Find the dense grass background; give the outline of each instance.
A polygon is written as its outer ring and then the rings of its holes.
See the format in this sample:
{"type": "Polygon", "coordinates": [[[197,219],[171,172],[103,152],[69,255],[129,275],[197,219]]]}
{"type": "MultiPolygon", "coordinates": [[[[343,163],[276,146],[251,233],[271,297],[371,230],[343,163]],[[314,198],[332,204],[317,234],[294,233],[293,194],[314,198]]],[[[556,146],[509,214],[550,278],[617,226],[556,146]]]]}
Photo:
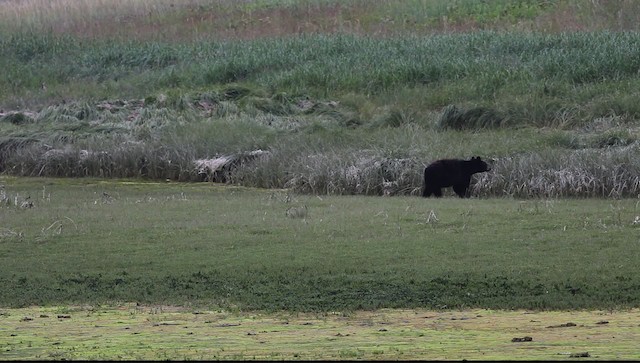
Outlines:
{"type": "Polygon", "coordinates": [[[128,302],[206,306],[246,310],[343,311],[389,307],[531,309],[613,309],[635,306],[638,300],[637,260],[640,256],[636,235],[639,210],[637,200],[569,200],[460,199],[426,200],[410,197],[385,198],[342,196],[300,196],[287,191],[218,187],[200,183],[147,183],[97,180],[33,179],[3,178],[0,211],[0,284],[0,305],[11,306],[128,302]]]}
{"type": "Polygon", "coordinates": [[[494,172],[477,181],[475,195],[530,197],[542,196],[619,197],[637,196],[640,186],[638,158],[640,39],[632,14],[640,13],[636,2],[507,0],[503,1],[332,1],[328,0],[235,2],[229,1],[123,1],[116,8],[111,1],[17,0],[0,3],[0,67],[0,172],[13,175],[127,177],[188,181],[215,180],[256,187],[291,188],[299,192],[327,194],[416,195],[424,165],[437,158],[482,156],[495,164],[494,172]],[[224,170],[203,170],[197,162],[222,157],[238,159],[224,170]],[[247,159],[249,153],[262,150],[264,157],[247,159]]]}
{"type": "MultiPolygon", "coordinates": [[[[520,186],[532,175],[548,170],[548,174],[572,172],[571,178],[592,184],[588,189],[554,178],[543,180],[549,184],[520,190],[517,195],[637,196],[637,102],[638,36],[634,33],[605,33],[542,35],[474,33],[470,34],[376,40],[372,38],[347,36],[308,36],[257,42],[205,43],[183,46],[167,44],[131,44],[125,53],[120,43],[108,45],[35,35],[6,37],[4,47],[15,55],[8,67],[20,74],[30,74],[37,84],[39,72],[58,73],[55,63],[68,70],[57,87],[83,84],[69,102],[47,106],[39,110],[5,114],[0,120],[2,132],[0,170],[16,175],[138,177],[200,180],[193,160],[260,149],[271,151],[272,157],[238,171],[237,182],[248,186],[279,187],[293,186],[304,192],[361,194],[383,194],[385,182],[391,183],[392,194],[412,194],[419,185],[423,164],[439,157],[467,157],[475,155],[498,159],[507,168],[523,175],[494,174],[501,182],[482,191],[488,195],[501,195],[520,186]],[[37,55],[23,56],[24,36],[45,44],[37,55]],[[596,172],[603,164],[616,170],[625,162],[630,169],[608,179],[596,172]],[[541,147],[567,155],[560,166],[541,151],[541,147]],[[141,98],[98,101],[104,91],[141,98]],[[345,179],[350,167],[358,172],[352,183],[345,179]],[[128,80],[102,79],[101,73],[113,78],[113,71],[128,80]],[[475,48],[476,58],[459,57],[475,48]]],[[[9,98],[21,94],[19,85],[2,87],[15,92],[9,98]]],[[[21,80],[5,72],[5,82],[21,80]]]]}
{"type": "Polygon", "coordinates": [[[214,101],[230,100],[278,116],[290,114],[295,101],[305,97],[314,100],[338,100],[354,109],[353,124],[367,123],[385,106],[419,123],[426,123],[430,112],[440,113],[445,106],[454,105],[463,108],[490,108],[496,113],[486,123],[458,124],[445,117],[442,126],[453,128],[526,125],[539,126],[580,126],[600,117],[619,117],[623,122],[636,119],[640,110],[634,100],[638,97],[639,38],[637,33],[615,32],[544,34],[476,32],[466,34],[379,38],[368,36],[338,35],[312,35],[245,41],[204,41],[193,44],[177,44],[154,42],[91,40],[79,41],[73,37],[20,33],[2,38],[3,62],[7,70],[1,78],[3,107],[41,106],[42,98],[67,102],[79,99],[86,101],[114,98],[155,100],[161,93],[169,93],[172,108],[180,108],[188,98],[204,94],[214,101]],[[237,82],[244,85],[239,93],[221,92],[237,82]],[[367,110],[367,101],[373,104],[374,110],[367,110]]]}
{"type": "Polygon", "coordinates": [[[194,161],[264,150],[268,156],[226,170],[226,181],[249,186],[290,188],[303,193],[340,194],[417,194],[424,165],[436,158],[482,156],[494,160],[494,172],[478,182],[475,192],[480,195],[625,197],[638,195],[637,137],[639,48],[635,24],[624,18],[634,10],[634,2],[510,1],[483,2],[395,1],[335,1],[183,2],[177,7],[168,2],[126,1],[113,8],[109,2],[21,1],[2,2],[0,95],[0,172],[13,175],[129,177],[183,180],[210,180],[212,171],[203,174],[194,161]]]}

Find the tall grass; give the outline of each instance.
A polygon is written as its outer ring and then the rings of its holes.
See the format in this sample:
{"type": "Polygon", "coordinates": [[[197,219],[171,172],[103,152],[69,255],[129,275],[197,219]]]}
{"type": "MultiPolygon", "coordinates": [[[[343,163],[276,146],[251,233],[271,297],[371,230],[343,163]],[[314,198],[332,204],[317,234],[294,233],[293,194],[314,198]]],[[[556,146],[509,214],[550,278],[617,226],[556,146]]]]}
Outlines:
{"type": "Polygon", "coordinates": [[[91,1],[85,0],[14,0],[0,2],[0,31],[18,32],[29,31],[68,34],[80,37],[177,41],[177,42],[207,39],[246,39],[270,36],[284,36],[303,33],[346,33],[383,35],[400,34],[426,34],[494,29],[498,30],[530,30],[548,32],[583,30],[638,30],[638,25],[634,15],[640,6],[633,1],[527,0],[495,0],[490,2],[478,0],[386,0],[377,1],[355,0],[342,1],[330,0],[264,0],[242,1],[220,0],[214,2],[197,0],[175,2],[164,0],[128,0],[124,1],[104,0],[91,1]]]}
{"type": "Polygon", "coordinates": [[[446,35],[381,39],[343,35],[329,36],[304,36],[256,41],[214,42],[183,44],[90,41],[79,42],[72,38],[21,34],[8,36],[0,41],[4,51],[1,58],[6,70],[0,78],[0,105],[6,108],[25,108],[43,99],[62,101],[68,98],[142,98],[167,89],[200,89],[239,83],[256,86],[274,93],[329,98],[351,93],[384,97],[404,89],[421,89],[420,98],[409,105],[415,111],[433,111],[452,104],[464,107],[481,106],[495,109],[516,124],[528,123],[542,126],[552,124],[570,108],[585,109],[573,116],[573,123],[613,114],[635,117],[639,110],[631,100],[637,93],[640,39],[636,33],[589,33],[552,35],[480,32],[461,35],[446,35]],[[612,95],[624,96],[613,105],[612,95]]]}
{"type": "Polygon", "coordinates": [[[37,0],[13,0],[3,2],[0,6],[3,21],[0,30],[5,31],[14,31],[18,29],[22,31],[50,32],[59,33],[72,33],[98,26],[109,28],[115,28],[119,26],[126,26],[129,22],[161,16],[163,13],[176,11],[175,6],[180,9],[197,6],[205,1],[193,0],[175,2],[166,0],[150,1],[128,0],[121,1],[101,0],[80,0],[76,1],[62,0],[45,1],[37,0]]]}
{"type": "Polygon", "coordinates": [[[47,109],[18,125],[7,122],[3,125],[7,133],[0,145],[2,172],[15,175],[34,176],[99,177],[166,179],[188,181],[211,180],[215,169],[203,174],[196,161],[226,157],[229,161],[253,151],[268,151],[268,156],[226,166],[224,181],[247,186],[269,188],[289,188],[302,194],[418,195],[422,184],[422,171],[427,164],[438,158],[482,156],[493,164],[493,171],[474,179],[473,195],[482,197],[509,196],[518,198],[595,197],[613,198],[634,197],[640,194],[637,163],[638,137],[613,120],[590,126],[595,130],[582,132],[542,131],[532,128],[515,130],[490,128],[472,132],[440,129],[435,118],[421,125],[414,122],[382,124],[373,119],[353,128],[345,127],[339,108],[331,106],[336,115],[306,114],[303,109],[288,115],[276,115],[256,109],[252,103],[242,107],[227,107],[225,102],[206,104],[201,99],[185,97],[187,109],[179,111],[161,106],[162,102],[144,108],[140,102],[102,104],[100,110],[83,104],[47,109]],[[95,120],[84,121],[77,118],[91,111],[95,120]],[[213,106],[227,109],[214,112],[213,106]]]}
{"type": "MultiPolygon", "coordinates": [[[[493,174],[480,180],[476,195],[621,197],[637,195],[635,169],[639,91],[640,37],[636,32],[591,32],[569,33],[484,31],[420,36],[420,32],[386,33],[342,31],[290,32],[281,37],[253,39],[203,37],[193,42],[177,42],[171,37],[149,41],[106,36],[80,38],[70,29],[88,19],[105,19],[129,14],[162,22],[198,9],[205,15],[211,12],[208,4],[192,1],[173,8],[169,2],[121,2],[121,8],[108,8],[109,1],[71,3],[60,0],[49,4],[54,22],[69,29],[44,33],[36,24],[43,19],[30,1],[1,4],[15,12],[16,29],[1,29],[0,53],[0,171],[17,175],[135,177],[200,181],[201,177],[193,162],[263,150],[271,156],[236,167],[227,180],[249,186],[290,187],[304,193],[392,195],[415,194],[421,183],[422,168],[432,160],[445,157],[465,158],[478,155],[499,160],[493,174]],[[617,164],[619,159],[631,165],[630,173],[598,168],[601,163],[617,164]],[[615,125],[594,128],[602,120],[616,120],[615,125]],[[573,134],[546,132],[550,129],[570,130],[573,134]],[[29,23],[29,10],[36,19],[29,23]]],[[[278,9],[284,13],[318,9],[379,17],[386,12],[394,19],[431,11],[444,3],[412,1],[352,2],[348,7],[333,1],[277,2],[222,2],[216,3],[235,20],[239,14],[251,14],[253,21],[278,9]]],[[[469,17],[479,5],[487,23],[500,20],[487,15],[499,8],[521,19],[537,19],[551,7],[569,9],[572,2],[545,4],[527,1],[484,3],[470,1],[456,1],[449,10],[469,17]]],[[[607,4],[589,2],[600,9],[607,4]]]]}

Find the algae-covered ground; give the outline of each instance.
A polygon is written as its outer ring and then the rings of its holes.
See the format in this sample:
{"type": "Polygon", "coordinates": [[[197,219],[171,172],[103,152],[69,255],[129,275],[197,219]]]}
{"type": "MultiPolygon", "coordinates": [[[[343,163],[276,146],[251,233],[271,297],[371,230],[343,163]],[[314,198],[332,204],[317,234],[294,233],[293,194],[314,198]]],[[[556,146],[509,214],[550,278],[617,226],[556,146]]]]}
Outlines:
{"type": "Polygon", "coordinates": [[[0,309],[0,360],[50,360],[65,359],[148,360],[152,359],[175,360],[344,360],[358,359],[379,360],[456,360],[463,359],[563,360],[567,359],[624,360],[640,359],[637,343],[640,339],[640,310],[537,312],[523,310],[499,311],[482,309],[447,311],[385,309],[347,313],[306,314],[212,311],[162,306],[145,306],[128,304],[120,306],[70,307],[34,307],[15,309],[0,309]]]}

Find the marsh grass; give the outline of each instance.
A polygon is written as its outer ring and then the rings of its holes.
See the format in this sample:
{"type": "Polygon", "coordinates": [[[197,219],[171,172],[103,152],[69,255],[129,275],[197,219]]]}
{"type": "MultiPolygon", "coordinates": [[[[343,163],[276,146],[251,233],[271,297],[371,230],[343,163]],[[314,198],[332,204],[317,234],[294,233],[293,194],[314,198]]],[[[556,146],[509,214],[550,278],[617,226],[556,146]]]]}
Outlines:
{"type": "MultiPolygon", "coordinates": [[[[587,125],[579,131],[543,130],[532,128],[511,129],[489,125],[480,126],[457,110],[457,121],[450,127],[441,126],[451,112],[447,111],[423,125],[395,110],[388,110],[360,127],[344,127],[352,106],[315,101],[307,98],[287,100],[290,111],[283,115],[257,109],[252,104],[230,107],[223,101],[214,101],[219,93],[183,95],[184,107],[177,111],[162,94],[148,105],[143,101],[113,101],[90,105],[77,103],[45,108],[41,112],[31,114],[32,122],[16,125],[10,122],[0,125],[6,132],[0,147],[0,170],[10,174],[28,176],[140,178],[156,180],[197,181],[219,181],[260,188],[291,188],[300,194],[418,195],[423,182],[421,173],[427,164],[439,158],[481,156],[495,164],[491,173],[474,178],[473,196],[508,196],[522,198],[591,197],[614,198],[634,197],[640,194],[636,161],[638,152],[637,133],[621,118],[602,118],[587,125]],[[218,158],[242,161],[230,163],[221,171],[210,170],[204,175],[198,162],[218,158]],[[266,153],[264,158],[246,158],[257,151],[266,153]],[[223,179],[213,177],[213,173],[224,173],[223,179]],[[335,113],[311,111],[315,107],[335,113]]],[[[280,103],[284,96],[265,98],[280,103]]]]}
{"type": "Polygon", "coordinates": [[[0,239],[1,305],[14,306],[131,301],[158,304],[201,304],[231,308],[306,311],[330,311],[396,307],[465,308],[469,307],[555,309],[580,308],[621,308],[637,302],[635,262],[640,252],[633,237],[639,212],[636,200],[591,200],[557,199],[536,200],[448,198],[437,200],[413,197],[309,196],[283,191],[269,191],[200,184],[41,179],[2,179],[8,194],[32,195],[34,208],[0,207],[3,227],[0,239]],[[41,198],[44,185],[49,199],[41,198]]]}
{"type": "MultiPolygon", "coordinates": [[[[5,94],[0,94],[3,107],[14,109],[38,107],[68,99],[150,98],[169,89],[178,94],[174,107],[181,109],[186,101],[178,96],[194,89],[218,89],[238,83],[235,92],[221,92],[226,101],[236,101],[254,91],[259,98],[242,101],[272,114],[280,115],[291,113],[290,103],[276,97],[285,94],[292,98],[307,96],[317,100],[338,100],[342,95],[355,94],[378,97],[378,108],[395,106],[387,101],[397,93],[420,88],[419,99],[395,108],[406,115],[435,111],[451,105],[467,110],[478,108],[490,110],[516,125],[551,126],[564,117],[569,125],[579,125],[599,117],[619,116],[633,119],[638,113],[634,98],[637,92],[638,38],[635,33],[615,33],[611,32],[556,34],[478,32],[474,33],[425,37],[410,36],[379,39],[371,36],[331,35],[308,35],[252,41],[199,42],[192,44],[176,44],[93,40],[79,41],[75,38],[33,34],[12,34],[2,39],[3,56],[7,72],[0,78],[5,94]],[[567,114],[572,109],[581,111],[567,114]]],[[[353,116],[356,125],[367,121],[353,116]]]]}
{"type": "Polygon", "coordinates": [[[271,156],[235,167],[224,179],[239,185],[269,188],[292,188],[295,192],[315,194],[415,195],[422,184],[421,175],[425,165],[436,159],[479,156],[496,161],[494,172],[474,179],[474,196],[635,198],[637,194],[638,78],[640,38],[627,23],[624,16],[614,19],[606,15],[632,10],[635,4],[592,1],[582,5],[572,1],[457,1],[453,4],[437,1],[301,1],[217,2],[218,9],[196,0],[174,5],[166,1],[124,1],[116,8],[108,1],[20,1],[0,3],[5,21],[0,42],[0,173],[27,176],[134,178],[183,181],[203,180],[195,162],[265,150],[271,156]],[[597,32],[563,32],[544,28],[556,12],[579,25],[598,18],[597,32]],[[306,23],[295,30],[285,21],[280,30],[270,33],[276,20],[295,19],[306,23]],[[220,37],[206,37],[207,26],[227,28],[220,37]],[[214,9],[229,16],[225,22],[217,22],[214,9]],[[476,30],[479,25],[483,31],[442,31],[444,27],[476,30]],[[113,27],[141,37],[122,37],[113,27]],[[176,25],[165,33],[156,30],[166,24],[176,25]],[[536,32],[521,31],[537,24],[536,32]],[[195,28],[199,35],[184,36],[195,28]],[[250,29],[263,29],[263,37],[250,29]],[[501,22],[510,32],[499,31],[501,22]]]}
{"type": "Polygon", "coordinates": [[[568,153],[560,153],[552,152],[519,156],[495,161],[493,165],[494,169],[492,173],[483,174],[474,188],[480,194],[493,195],[498,194],[508,195],[519,198],[532,196],[557,198],[586,196],[591,197],[616,198],[640,195],[640,180],[638,176],[638,165],[633,159],[639,145],[635,143],[621,148],[590,149],[579,150],[568,153]],[[483,185],[488,188],[483,191],[483,185]]]}
{"type": "MultiPolygon", "coordinates": [[[[338,311],[387,307],[577,309],[632,307],[638,301],[637,246],[633,236],[640,224],[638,142],[640,42],[635,2],[517,1],[298,1],[216,2],[120,1],[50,1],[21,0],[0,2],[0,173],[41,178],[3,178],[0,205],[0,305],[16,306],[130,301],[157,304],[199,304],[246,310],[338,311]],[[478,156],[490,160],[493,170],[474,177],[471,199],[444,198],[439,200],[418,198],[424,166],[437,158],[478,156]],[[243,163],[226,174],[229,184],[271,189],[249,189],[206,183],[183,184],[175,181],[202,180],[194,161],[241,155],[263,149],[269,156],[243,163]],[[83,177],[76,180],[45,177],[83,177]]],[[[360,357],[349,349],[342,357],[360,357]]]]}

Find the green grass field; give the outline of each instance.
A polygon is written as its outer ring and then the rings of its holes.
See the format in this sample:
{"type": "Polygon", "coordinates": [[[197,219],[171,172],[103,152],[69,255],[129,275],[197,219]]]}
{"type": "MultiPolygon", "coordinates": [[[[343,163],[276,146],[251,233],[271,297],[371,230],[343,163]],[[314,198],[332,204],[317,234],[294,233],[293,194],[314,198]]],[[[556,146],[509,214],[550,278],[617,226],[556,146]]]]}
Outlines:
{"type": "Polygon", "coordinates": [[[518,200],[509,198],[469,199],[446,198],[439,200],[408,197],[307,196],[280,190],[243,189],[206,184],[162,183],[136,183],[103,180],[25,179],[3,179],[6,202],[0,211],[3,223],[0,262],[3,289],[0,304],[7,306],[107,303],[114,301],[165,304],[192,304],[246,310],[335,311],[386,308],[591,309],[633,308],[639,297],[636,264],[639,252],[637,234],[639,209],[637,199],[614,200],[574,199],[518,200]],[[34,207],[20,207],[27,195],[34,207]]]}
{"type": "Polygon", "coordinates": [[[573,199],[449,198],[438,200],[415,197],[312,196],[281,190],[261,190],[202,183],[148,182],[120,180],[27,178],[1,177],[0,182],[0,285],[0,356],[7,359],[196,359],[200,360],[299,359],[531,359],[556,360],[587,353],[594,359],[636,359],[638,278],[638,200],[573,199]],[[532,342],[514,343],[512,338],[532,337],[532,342]]]}
{"type": "MultiPolygon", "coordinates": [[[[0,358],[35,359],[209,359],[321,359],[484,358],[559,359],[591,349],[591,358],[630,359],[637,336],[629,332],[630,317],[640,298],[640,282],[637,276],[640,179],[640,33],[640,1],[574,0],[299,0],[212,1],[200,0],[0,0],[0,307],[0,358]],[[373,314],[345,322],[327,319],[331,337],[313,335],[314,345],[288,339],[311,333],[304,328],[267,341],[260,335],[273,325],[221,345],[226,351],[192,343],[190,351],[175,334],[198,321],[160,326],[171,330],[170,340],[143,323],[136,348],[119,328],[118,305],[137,308],[201,309],[209,314],[232,314],[249,327],[252,314],[314,316],[373,314]],[[435,159],[479,156],[491,163],[492,171],[475,177],[470,198],[420,199],[423,167],[435,159]],[[439,322],[424,326],[425,316],[410,320],[403,311],[456,314],[467,309],[496,317],[456,336],[462,326],[439,322]],[[525,321],[529,311],[497,324],[512,309],[529,309],[542,316],[536,321],[551,324],[550,315],[566,321],[583,309],[590,315],[571,333],[525,321]],[[91,342],[63,337],[66,330],[82,332],[100,305],[111,329],[91,342]],[[393,327],[404,327],[412,333],[391,334],[387,345],[371,345],[381,334],[367,329],[385,313],[393,327]],[[432,339],[437,343],[466,342],[452,355],[438,354],[433,344],[415,340],[413,333],[429,335],[441,328],[448,332],[432,339]],[[509,337],[523,327],[537,332],[530,350],[514,347],[509,337]],[[88,319],[38,319],[52,311],[80,313],[88,319]],[[595,326],[601,310],[611,314],[611,326],[595,326]],[[40,328],[54,329],[43,339],[40,328]]],[[[225,332],[202,333],[191,331],[205,341],[225,332]]],[[[136,317],[155,321],[154,312],[136,317]]]]}

